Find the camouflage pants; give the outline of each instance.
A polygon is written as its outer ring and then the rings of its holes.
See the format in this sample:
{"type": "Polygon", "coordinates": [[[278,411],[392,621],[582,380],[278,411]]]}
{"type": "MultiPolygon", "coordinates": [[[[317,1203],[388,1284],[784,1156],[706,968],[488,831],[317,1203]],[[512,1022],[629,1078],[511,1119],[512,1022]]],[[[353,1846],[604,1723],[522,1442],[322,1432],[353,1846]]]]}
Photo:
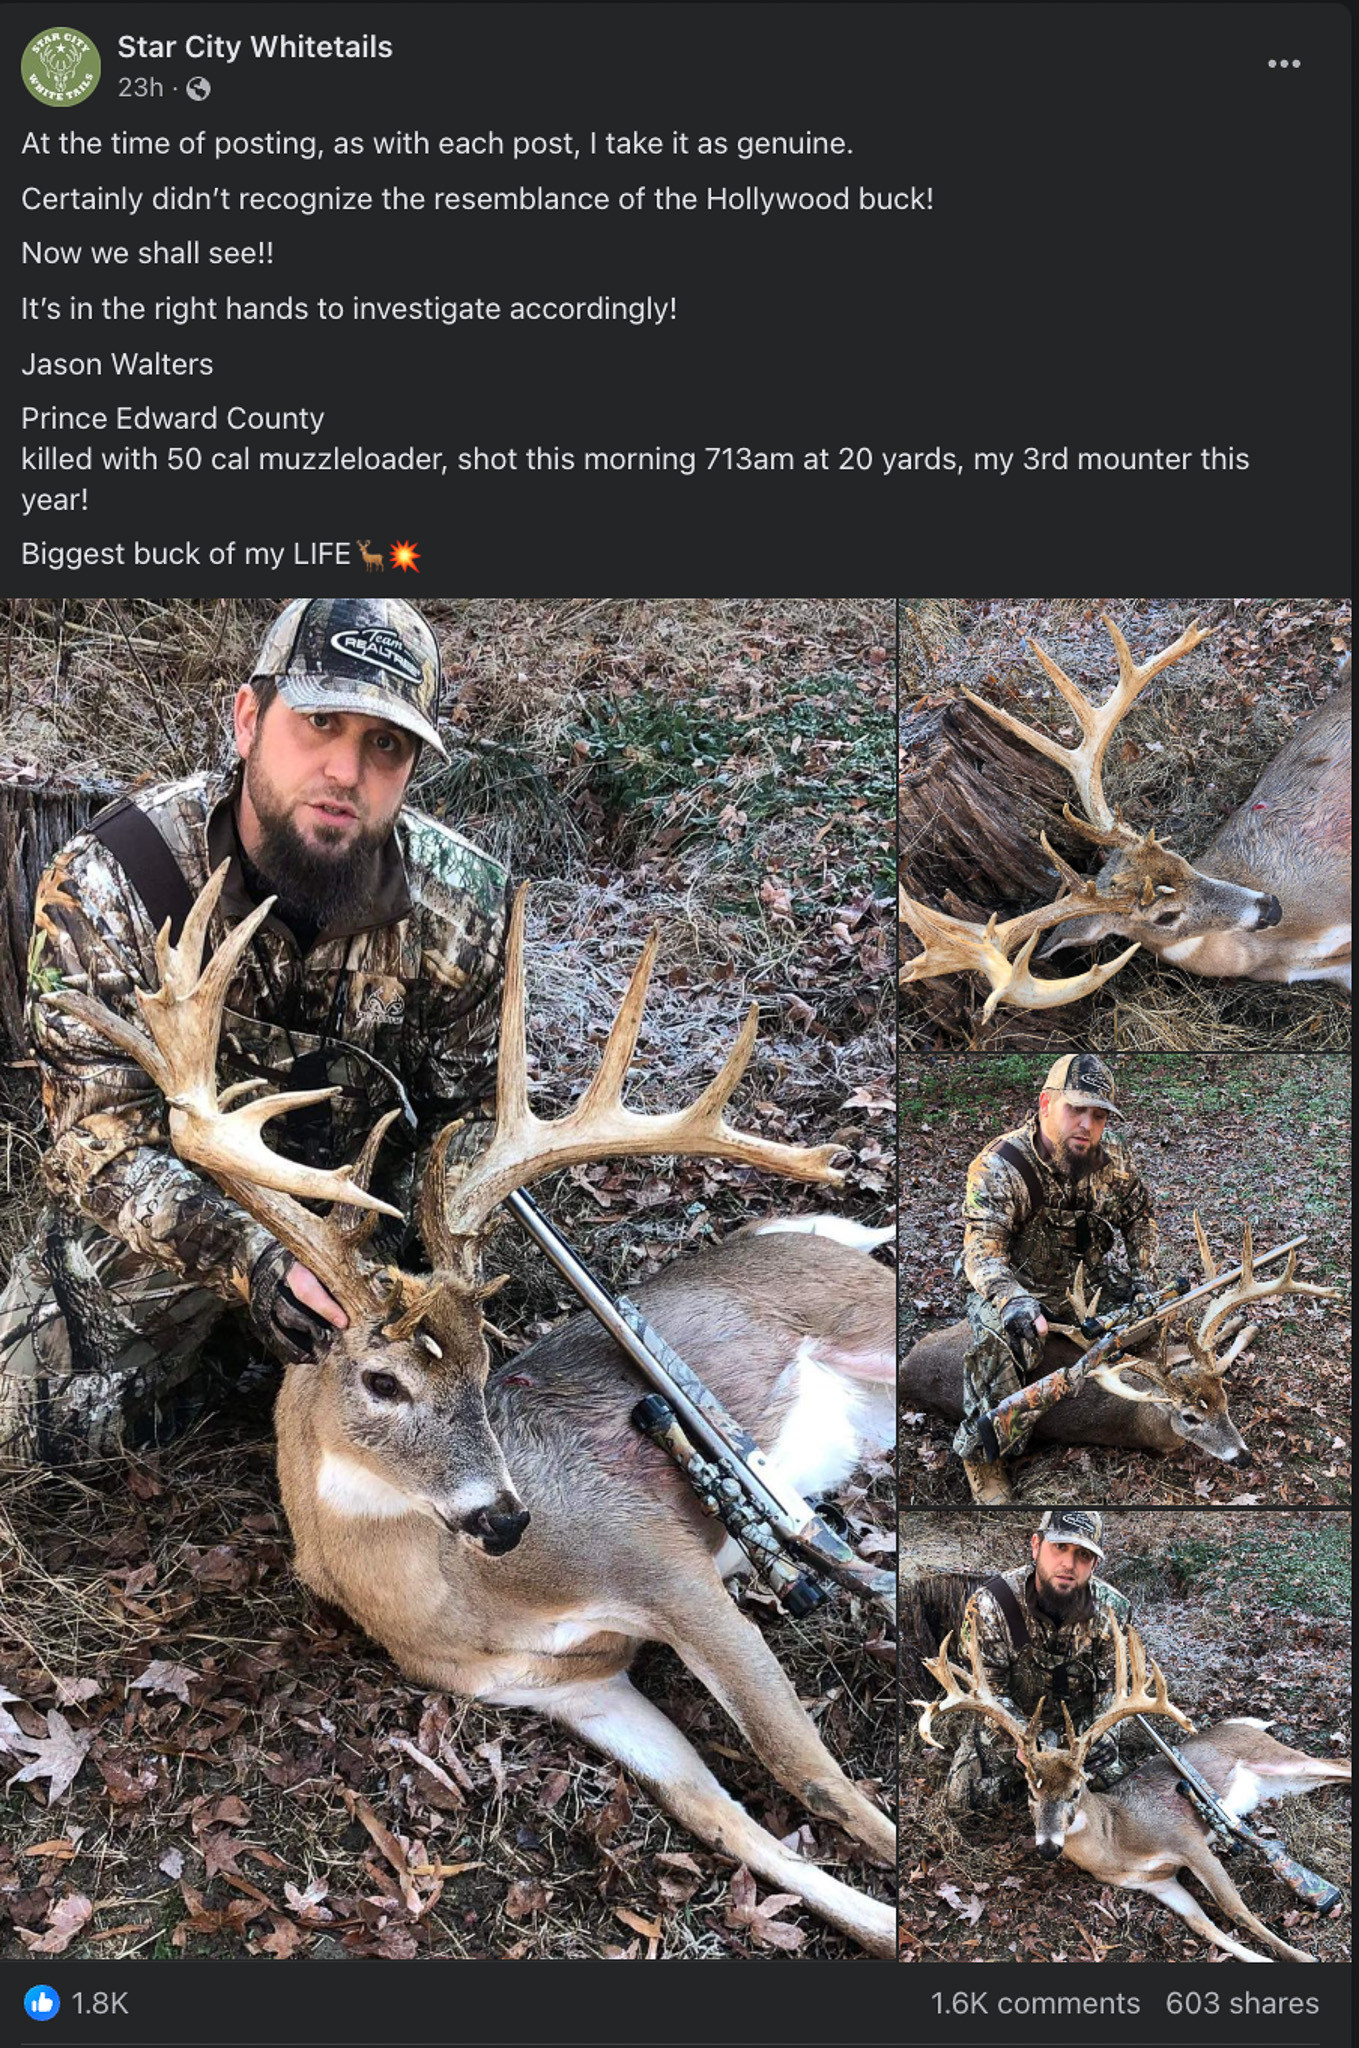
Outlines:
{"type": "MultiPolygon", "coordinates": [[[[1008,1396],[1019,1391],[1025,1381],[1004,1334],[999,1312],[982,1296],[973,1292],[968,1298],[966,1311],[972,1339],[963,1361],[964,1412],[953,1441],[954,1452],[969,1460],[981,1454],[978,1420],[1008,1396]]],[[[1101,1310],[1130,1300],[1135,1284],[1125,1271],[1105,1267],[1097,1276],[1101,1310]]],[[[1025,1417],[1006,1454],[1016,1455],[1025,1448],[1039,1417],[1025,1417]]],[[[1066,1320],[1072,1312],[1068,1305],[1044,1312],[1066,1320]]]]}
{"type": "Polygon", "coordinates": [[[72,1337],[55,1292],[46,1257],[48,1218],[43,1218],[33,1239],[18,1256],[0,1299],[0,1462],[72,1464],[170,1438],[201,1404],[184,1387],[197,1368],[206,1337],[230,1310],[224,1300],[168,1270],[159,1270],[91,1223],[80,1229],[73,1248],[82,1273],[84,1299],[97,1301],[102,1340],[98,1347],[98,1369],[79,1369],[73,1357],[72,1337]]]}

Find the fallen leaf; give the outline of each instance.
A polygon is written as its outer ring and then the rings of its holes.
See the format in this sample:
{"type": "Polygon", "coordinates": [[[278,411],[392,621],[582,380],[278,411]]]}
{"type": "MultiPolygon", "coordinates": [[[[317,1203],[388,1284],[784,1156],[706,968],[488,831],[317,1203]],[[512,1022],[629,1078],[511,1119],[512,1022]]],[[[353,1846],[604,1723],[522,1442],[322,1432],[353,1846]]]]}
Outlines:
{"type": "Polygon", "coordinates": [[[31,1760],[9,1780],[9,1784],[29,1782],[45,1777],[49,1780],[48,1802],[49,1806],[65,1794],[77,1776],[93,1738],[94,1730],[75,1731],[58,1711],[49,1708],[46,1717],[49,1733],[45,1739],[26,1736],[18,1729],[0,1731],[12,1752],[29,1754],[31,1760]]]}
{"type": "Polygon", "coordinates": [[[614,1907],[614,1916],[632,1931],[653,1940],[661,1940],[663,1933],[661,1925],[625,1908],[614,1907]]]}
{"type": "Polygon", "coordinates": [[[182,1851],[173,1847],[160,1860],[158,1868],[174,1881],[178,1881],[183,1874],[184,1860],[182,1851]]]}
{"type": "Polygon", "coordinates": [[[15,1930],[31,1954],[52,1955],[63,1954],[75,1936],[91,1917],[94,1909],[91,1901],[81,1894],[69,1894],[54,1902],[48,1914],[48,1932],[38,1936],[22,1927],[15,1930]]]}
{"type": "Polygon", "coordinates": [[[129,1690],[142,1690],[150,1694],[170,1694],[189,1704],[188,1682],[200,1676],[199,1672],[189,1667],[164,1660],[155,1660],[137,1677],[130,1681],[129,1690]]]}
{"type": "Polygon", "coordinates": [[[545,1886],[538,1880],[516,1880],[509,1886],[504,1905],[505,1914],[513,1921],[518,1921],[545,1910],[549,1902],[549,1894],[545,1886]]]}

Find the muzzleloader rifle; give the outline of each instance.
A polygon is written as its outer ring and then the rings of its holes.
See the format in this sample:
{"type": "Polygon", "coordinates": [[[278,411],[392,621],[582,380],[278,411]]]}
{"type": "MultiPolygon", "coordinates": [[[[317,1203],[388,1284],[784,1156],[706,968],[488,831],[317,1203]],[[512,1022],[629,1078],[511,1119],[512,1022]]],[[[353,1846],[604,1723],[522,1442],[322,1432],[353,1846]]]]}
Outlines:
{"type": "Polygon", "coordinates": [[[1210,1785],[1141,1713],[1134,1718],[1177,1772],[1186,1795],[1208,1823],[1257,1851],[1266,1861],[1277,1877],[1318,1912],[1328,1912],[1342,1899],[1341,1890],[1290,1857],[1281,1843],[1259,1835],[1220,1801],[1210,1785]]]}
{"type": "Polygon", "coordinates": [[[529,1196],[518,1189],[504,1203],[654,1389],[632,1411],[633,1424],[665,1450],[688,1479],[706,1510],[719,1518],[790,1614],[805,1615],[828,1598],[818,1573],[878,1602],[895,1619],[896,1586],[893,1573],[866,1564],[772,1465],[756,1443],[633,1303],[612,1293],[588,1268],[529,1196]]]}
{"type": "MultiPolygon", "coordinates": [[[[1099,1366],[1111,1365],[1152,1327],[1240,1278],[1246,1268],[1241,1264],[1193,1287],[1186,1276],[1180,1276],[1154,1297],[1137,1299],[1110,1318],[1085,1317],[1080,1326],[1082,1336],[1095,1340],[1078,1359],[1019,1389],[978,1420],[978,1429],[984,1456],[991,1462],[1004,1457],[1018,1434],[1027,1432],[1030,1421],[1078,1392],[1099,1366]]],[[[1255,1272],[1283,1257],[1306,1241],[1303,1235],[1252,1259],[1255,1272]]],[[[1124,1360],[1128,1370],[1137,1371],[1136,1358],[1124,1360]]]]}

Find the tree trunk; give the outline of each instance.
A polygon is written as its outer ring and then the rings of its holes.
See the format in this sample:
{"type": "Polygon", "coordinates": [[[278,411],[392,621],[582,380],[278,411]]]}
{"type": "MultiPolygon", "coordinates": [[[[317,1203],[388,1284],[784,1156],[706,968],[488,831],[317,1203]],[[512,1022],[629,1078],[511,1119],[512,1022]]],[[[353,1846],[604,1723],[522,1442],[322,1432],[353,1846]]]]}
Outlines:
{"type": "Polygon", "coordinates": [[[1066,772],[1014,738],[965,699],[925,698],[902,718],[899,811],[900,880],[907,894],[951,915],[983,923],[995,912],[1003,918],[1053,898],[1059,882],[1040,845],[1041,831],[1063,856],[1084,867],[1090,844],[1065,824],[1061,807],[1073,794],[1066,772]]]}
{"type": "Polygon", "coordinates": [[[54,856],[118,790],[114,784],[68,782],[55,775],[34,776],[0,765],[0,879],[4,892],[0,921],[0,1061],[25,1057],[28,1051],[24,1013],[27,957],[37,885],[54,856]]]}

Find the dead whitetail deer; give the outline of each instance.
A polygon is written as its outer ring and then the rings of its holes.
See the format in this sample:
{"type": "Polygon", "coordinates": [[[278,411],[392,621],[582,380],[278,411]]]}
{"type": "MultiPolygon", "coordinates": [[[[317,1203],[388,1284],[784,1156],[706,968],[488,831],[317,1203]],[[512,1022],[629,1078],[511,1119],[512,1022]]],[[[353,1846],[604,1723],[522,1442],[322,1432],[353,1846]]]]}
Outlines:
{"type": "Polygon", "coordinates": [[[1106,1793],[1087,1785],[1086,1764],[1097,1741],[1122,1719],[1141,1714],[1169,1717],[1189,1737],[1175,1746],[1228,1810],[1239,1817],[1272,1800],[1351,1778],[1350,1761],[1316,1759],[1279,1743],[1267,1733],[1268,1723],[1253,1719],[1230,1719],[1202,1732],[1169,1700],[1166,1682],[1157,1664],[1148,1662],[1137,1629],[1112,1623],[1115,1653],[1115,1698],[1078,1736],[1063,1705],[1067,1741],[1061,1748],[1042,1748],[1040,1734],[1044,1702],[1040,1700],[1027,1724],[1015,1717],[987,1686],[976,1642],[975,1603],[970,1601],[960,1634],[969,1660],[966,1673],[949,1660],[950,1634],[935,1658],[921,1660],[946,1695],[934,1703],[921,1702],[920,1737],[936,1749],[932,1723],[950,1710],[970,1712],[990,1720],[1011,1739],[1024,1772],[1038,1855],[1048,1860],[1063,1856],[1101,1882],[1148,1894],[1179,1915],[1198,1936],[1242,1961],[1269,1961],[1214,1925],[1180,1879],[1188,1869],[1221,1909],[1281,1957],[1302,1963],[1316,1960],[1276,1936],[1252,1913],[1211,1848],[1206,1825],[1179,1789],[1174,1766],[1158,1757],[1142,1764],[1106,1793]]]}
{"type": "MultiPolygon", "coordinates": [[[[137,993],[145,1031],[85,996],[54,999],[139,1062],[166,1096],[175,1151],[214,1179],[322,1280],[350,1317],[320,1364],[288,1367],[276,1407],[279,1479],[302,1578],[380,1641],[410,1679],[496,1705],[530,1707],[554,1717],[633,1773],[681,1824],[879,1955],[893,1952],[893,1911],[784,1847],[724,1791],[687,1738],[629,1682],[628,1666],[642,1641],[668,1643],[726,1710],[774,1777],[817,1817],[841,1824],[878,1863],[893,1862],[893,1827],[827,1752],[772,1651],[725,1590],[726,1540],[667,1457],[629,1423],[641,1384],[593,1319],[581,1315],[492,1373],[483,1329],[481,1240],[504,1197],[555,1168],[623,1153],[722,1157],[805,1181],[838,1182],[833,1146],[803,1148],[736,1131],[723,1114],[754,1046],[754,1008],[720,1072],[688,1109],[641,1115],[622,1103],[656,942],[647,943],[587,1093],[567,1115],[545,1122],[529,1107],[521,892],[508,937],[495,1129],[488,1147],[459,1178],[447,1164],[454,1124],[437,1139],[419,1197],[418,1226],[433,1272],[422,1276],[378,1265],[363,1248],[383,1204],[365,1192],[386,1119],[351,1170],[324,1171],[286,1161],[264,1144],[263,1124],[333,1091],[296,1092],[229,1104],[242,1087],[216,1092],[215,1061],[224,991],[268,904],[230,931],[199,975],[205,935],[226,869],[200,895],[177,946],[158,938],[159,991],[137,993]],[[324,1217],[302,1204],[329,1201],[324,1217]]],[[[796,1218],[740,1232],[714,1252],[678,1263],[636,1293],[637,1304],[804,1493],[834,1489],[866,1451],[891,1441],[896,1319],[892,1276],[864,1253],[885,1236],[839,1218],[796,1218]]]]}
{"type": "MultiPolygon", "coordinates": [[[[1208,1303],[1196,1330],[1187,1330],[1183,1342],[1171,1344],[1171,1317],[1164,1319],[1155,1356],[1138,1354],[1098,1366],[1079,1390],[1041,1415],[1032,1435],[1035,1442],[1085,1443],[1168,1452],[1183,1446],[1229,1464],[1249,1455],[1248,1447],[1230,1417],[1225,1375],[1258,1335],[1258,1324],[1243,1325],[1238,1311],[1253,1303],[1289,1294],[1334,1299],[1338,1290],[1297,1279],[1295,1250],[1280,1275],[1265,1280],[1254,1273],[1252,1233],[1248,1222],[1243,1232],[1242,1275],[1226,1292],[1208,1303]]],[[[963,1414],[963,1358],[973,1338],[966,1321],[929,1334],[912,1347],[901,1366],[900,1389],[903,1402],[956,1422],[963,1414]]],[[[1100,1290],[1086,1298],[1082,1264],[1068,1295],[1075,1315],[1071,1325],[1050,1320],[1042,1367],[1045,1373],[1075,1362],[1090,1346],[1079,1334],[1081,1324],[1096,1313],[1100,1290]]],[[[1212,1281],[1219,1270],[1196,1211],[1193,1222],[1205,1281],[1212,1281]]]]}
{"type": "Polygon", "coordinates": [[[1039,836],[1063,887],[1055,901],[1017,917],[982,925],[945,915],[899,892],[899,913],[923,948],[900,972],[903,985],[966,970],[980,973],[990,985],[982,1021],[989,1021],[999,1003],[1024,1009],[1060,1006],[1094,992],[1123,967],[1139,946],[1197,974],[1276,981],[1332,980],[1350,987],[1350,690],[1347,660],[1343,685],[1296,732],[1267,768],[1249,798],[1220,828],[1193,867],[1151,829],[1140,834],[1108,803],[1102,781],[1104,757],[1114,731],[1151,679],[1210,637],[1193,622],[1167,650],[1137,665],[1118,626],[1104,618],[1118,660],[1119,682],[1104,704],[1095,706],[1032,639],[1031,650],[1076,717],[1082,739],[1068,748],[965,689],[962,694],[991,719],[1069,772],[1085,813],[1083,820],[1063,806],[1067,824],[1107,851],[1096,877],[1081,877],[1039,836]],[[1071,978],[1044,979],[1030,965],[1067,947],[1092,945],[1108,935],[1133,942],[1115,959],[1071,978]]]}

